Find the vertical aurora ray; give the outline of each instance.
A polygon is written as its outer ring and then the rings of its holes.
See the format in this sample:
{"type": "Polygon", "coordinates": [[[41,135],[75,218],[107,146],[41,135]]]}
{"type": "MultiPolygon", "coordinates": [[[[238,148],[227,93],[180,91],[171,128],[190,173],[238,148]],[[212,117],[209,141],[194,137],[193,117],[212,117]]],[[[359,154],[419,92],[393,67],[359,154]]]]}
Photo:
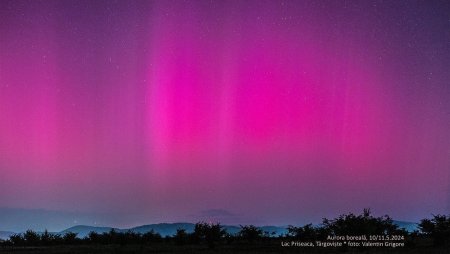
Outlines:
{"type": "Polygon", "coordinates": [[[56,209],[107,213],[112,224],[125,225],[163,221],[204,219],[201,211],[220,208],[237,215],[224,223],[300,223],[366,207],[406,220],[416,220],[429,214],[448,211],[450,110],[448,30],[448,4],[439,2],[406,4],[362,1],[346,3],[321,1],[134,1],[2,1],[0,23],[0,171],[0,206],[56,209]]]}

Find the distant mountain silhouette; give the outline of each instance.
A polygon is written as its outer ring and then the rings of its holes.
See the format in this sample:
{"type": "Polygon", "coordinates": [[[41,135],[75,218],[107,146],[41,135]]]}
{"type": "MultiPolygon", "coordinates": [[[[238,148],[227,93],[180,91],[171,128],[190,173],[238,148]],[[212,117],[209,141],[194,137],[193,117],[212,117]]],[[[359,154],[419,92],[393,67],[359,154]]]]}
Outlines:
{"type": "Polygon", "coordinates": [[[51,231],[56,231],[76,225],[88,225],[95,221],[101,221],[102,216],[97,214],[88,214],[76,212],[68,212],[51,210],[37,209],[30,209],[14,208],[0,207],[0,230],[16,232],[17,233],[24,232],[29,229],[36,231],[43,231],[47,229],[51,231]]]}
{"type": "Polygon", "coordinates": [[[138,233],[145,233],[149,232],[153,230],[155,233],[159,233],[162,236],[171,236],[175,234],[177,230],[178,229],[182,229],[186,230],[187,233],[192,233],[194,230],[195,224],[191,223],[161,223],[157,224],[152,224],[140,226],[128,229],[131,231],[138,233]]]}
{"type": "Polygon", "coordinates": [[[263,226],[259,228],[263,230],[263,232],[268,232],[266,233],[272,234],[272,232],[275,232],[275,236],[277,236],[284,235],[288,233],[287,226],[286,227],[270,226],[263,226]]]}
{"type": "Polygon", "coordinates": [[[7,240],[5,239],[9,239],[10,236],[14,234],[14,232],[4,231],[0,231],[0,239],[7,240]]]}
{"type": "MultiPolygon", "coordinates": [[[[184,229],[187,233],[191,233],[194,231],[195,223],[160,223],[158,224],[152,224],[135,227],[127,229],[123,229],[113,228],[118,232],[125,232],[129,230],[134,232],[143,234],[149,232],[153,230],[155,233],[159,233],[162,237],[168,236],[172,236],[176,234],[177,229],[184,229]]],[[[69,232],[77,233],[78,237],[82,238],[88,235],[92,231],[99,233],[109,232],[113,227],[104,227],[82,226],[75,226],[60,232],[62,234],[69,232]]],[[[268,233],[271,234],[275,232],[274,236],[279,236],[288,233],[287,226],[261,226],[259,228],[268,233]]],[[[397,221],[392,221],[401,228],[403,228],[409,232],[411,232],[418,229],[418,224],[413,222],[397,221]]],[[[240,231],[240,227],[233,225],[222,225],[228,234],[235,234],[240,231]]]]}
{"type": "MultiPolygon", "coordinates": [[[[75,226],[59,232],[59,234],[63,234],[62,235],[69,232],[76,233],[79,238],[83,238],[87,236],[90,232],[94,232],[102,234],[103,233],[105,233],[111,231],[112,227],[97,227],[93,226],[79,225],[80,226],[75,226]]],[[[121,232],[122,230],[114,228],[116,231],[121,232]]]]}
{"type": "MultiPolygon", "coordinates": [[[[144,225],[126,229],[122,229],[110,227],[101,227],[82,225],[74,226],[59,232],[54,232],[63,235],[68,232],[77,233],[77,237],[82,238],[86,237],[92,231],[100,234],[108,232],[113,229],[119,232],[133,231],[134,232],[143,234],[153,230],[155,233],[159,233],[162,237],[168,236],[172,236],[176,234],[177,229],[184,229],[187,233],[191,233],[194,231],[195,223],[160,223],[154,224],[144,225]]],[[[286,226],[261,226],[260,229],[270,234],[275,233],[273,236],[285,235],[288,231],[286,226]]],[[[418,230],[418,224],[413,222],[397,221],[392,221],[401,228],[403,228],[409,232],[413,232],[414,230],[418,230]]],[[[241,228],[239,226],[231,225],[222,225],[228,234],[235,234],[239,232],[241,228]]],[[[0,231],[0,239],[8,239],[10,235],[14,234],[14,232],[4,231],[0,231]]]]}
{"type": "MultiPolygon", "coordinates": [[[[175,235],[178,229],[184,229],[188,233],[194,232],[195,223],[161,223],[157,224],[152,224],[135,227],[126,229],[113,228],[118,232],[123,232],[130,231],[143,234],[149,232],[153,230],[155,233],[159,233],[163,237],[167,236],[171,236],[175,235]]],[[[87,236],[91,231],[98,233],[102,233],[109,232],[113,227],[98,227],[81,225],[79,226],[75,226],[59,232],[59,234],[64,234],[70,232],[77,233],[77,237],[83,238],[87,236]]],[[[268,226],[262,226],[261,229],[270,233],[274,232],[278,235],[285,234],[287,231],[286,227],[268,226]]],[[[238,233],[240,230],[240,226],[228,225],[222,225],[227,232],[227,233],[234,234],[238,233]]]]}
{"type": "Polygon", "coordinates": [[[397,221],[395,220],[392,222],[400,228],[402,228],[409,232],[414,232],[412,231],[418,230],[418,223],[409,222],[401,221],[397,221]]]}

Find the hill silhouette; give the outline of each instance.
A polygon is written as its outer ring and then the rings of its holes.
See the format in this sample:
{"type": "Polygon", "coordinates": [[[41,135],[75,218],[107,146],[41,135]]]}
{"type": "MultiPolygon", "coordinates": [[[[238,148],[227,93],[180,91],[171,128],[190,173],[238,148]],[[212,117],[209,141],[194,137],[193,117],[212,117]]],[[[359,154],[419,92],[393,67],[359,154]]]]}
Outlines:
{"type": "MultiPolygon", "coordinates": [[[[195,223],[181,223],[161,223],[144,225],[130,228],[123,228],[123,229],[111,227],[104,227],[84,225],[79,225],[65,229],[59,232],[52,232],[63,235],[69,232],[76,233],[78,238],[83,238],[88,236],[90,232],[95,232],[99,234],[108,233],[113,229],[117,232],[122,233],[129,231],[142,234],[150,232],[154,232],[159,234],[163,237],[176,235],[178,229],[182,229],[186,231],[186,233],[190,233],[194,232],[195,223]]],[[[274,236],[280,236],[288,233],[288,226],[269,226],[262,226],[258,227],[263,231],[274,236]]],[[[409,232],[412,232],[418,229],[418,224],[413,222],[399,221],[394,220],[393,223],[399,227],[404,229],[409,232]]],[[[235,225],[223,225],[224,230],[228,233],[232,235],[236,234],[240,231],[240,227],[235,225]]],[[[8,239],[11,235],[21,232],[0,231],[0,239],[8,239]]]]}
{"type": "Polygon", "coordinates": [[[123,253],[122,250],[128,253],[169,252],[183,253],[189,250],[211,250],[215,249],[224,252],[242,253],[247,251],[251,248],[257,248],[257,254],[263,250],[273,253],[293,253],[295,248],[284,249],[286,246],[301,247],[296,243],[305,243],[304,248],[317,247],[333,247],[333,250],[355,250],[383,248],[398,248],[421,253],[431,248],[427,253],[436,253],[449,247],[450,233],[450,216],[442,215],[434,215],[430,218],[422,219],[419,224],[400,221],[395,222],[387,215],[376,217],[371,214],[370,209],[364,209],[362,214],[347,213],[331,219],[323,218],[322,223],[318,225],[308,224],[301,226],[287,226],[287,228],[274,226],[261,227],[252,225],[226,226],[219,223],[210,223],[202,221],[195,224],[189,223],[168,223],[152,224],[126,229],[118,229],[110,227],[75,226],[62,231],[53,233],[47,231],[39,232],[28,230],[26,232],[12,235],[6,240],[0,240],[0,250],[27,251],[40,251],[44,250],[50,253],[60,253],[67,248],[73,251],[63,253],[94,253],[94,250],[105,250],[107,254],[112,252],[114,248],[121,250],[115,253],[123,253]],[[349,236],[359,238],[348,242],[342,236],[349,236]],[[287,230],[286,234],[280,233],[282,229],[287,230]],[[327,242],[331,236],[333,241],[327,242]],[[406,230],[418,229],[411,232],[406,230]],[[360,240],[361,244],[357,245],[360,240]]]}
{"type": "MultiPolygon", "coordinates": [[[[71,227],[58,233],[63,234],[70,232],[76,233],[79,238],[87,237],[90,232],[95,232],[100,234],[109,232],[113,228],[116,232],[123,233],[129,231],[142,234],[150,232],[154,232],[159,234],[163,237],[176,235],[178,229],[182,229],[186,231],[186,233],[190,233],[194,232],[195,224],[193,223],[157,223],[122,229],[110,227],[101,227],[82,225],[71,227]]],[[[288,226],[272,226],[262,226],[258,227],[264,232],[266,232],[275,236],[279,236],[287,234],[288,230],[287,231],[288,226]]],[[[402,221],[395,221],[394,219],[393,223],[399,227],[404,229],[409,232],[413,232],[413,231],[418,229],[418,225],[417,223],[402,221]]],[[[232,225],[223,225],[224,230],[228,233],[233,235],[238,233],[242,229],[238,226],[232,225]]]]}
{"type": "Polygon", "coordinates": [[[62,234],[62,235],[70,232],[75,233],[76,233],[78,237],[82,238],[88,236],[89,233],[91,232],[95,232],[100,234],[109,232],[110,231],[113,229],[117,231],[118,232],[122,232],[122,230],[110,227],[100,227],[83,225],[79,225],[64,230],[58,233],[62,234]]]}
{"type": "Polygon", "coordinates": [[[13,236],[14,232],[6,231],[0,231],[0,239],[4,239],[2,240],[8,239],[12,234],[13,236]]]}
{"type": "MultiPolygon", "coordinates": [[[[64,230],[57,233],[64,234],[69,232],[76,233],[78,238],[83,238],[89,235],[90,232],[95,232],[100,234],[109,232],[112,228],[117,232],[122,233],[130,231],[136,233],[144,234],[152,231],[159,234],[163,237],[176,235],[178,229],[186,230],[186,233],[190,233],[194,232],[195,224],[193,223],[159,223],[157,224],[151,224],[145,225],[129,228],[122,229],[110,227],[101,227],[82,225],[75,226],[64,230]]],[[[240,227],[232,225],[223,225],[225,231],[230,234],[235,234],[240,231],[240,227]]],[[[279,232],[288,232],[285,228],[281,227],[271,226],[264,226],[262,230],[267,230],[279,232]]]]}

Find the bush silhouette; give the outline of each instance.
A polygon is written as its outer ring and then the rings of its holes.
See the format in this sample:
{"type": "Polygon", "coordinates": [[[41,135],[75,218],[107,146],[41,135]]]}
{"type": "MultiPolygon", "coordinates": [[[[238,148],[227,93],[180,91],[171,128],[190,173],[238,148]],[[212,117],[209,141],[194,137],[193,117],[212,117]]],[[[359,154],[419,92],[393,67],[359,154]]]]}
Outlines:
{"type": "Polygon", "coordinates": [[[77,237],[77,233],[69,232],[65,233],[62,237],[62,240],[64,244],[69,244],[67,245],[76,244],[78,242],[77,239],[78,241],[77,237]]]}
{"type": "Polygon", "coordinates": [[[322,225],[325,231],[331,235],[368,235],[385,234],[389,235],[394,234],[403,234],[405,230],[400,230],[397,225],[394,224],[392,219],[387,215],[380,217],[373,217],[371,214],[370,209],[364,209],[363,214],[357,216],[351,213],[342,215],[335,219],[331,220],[324,218],[322,225]]]}
{"type": "Polygon", "coordinates": [[[46,230],[40,234],[28,229],[25,233],[11,235],[7,241],[0,241],[0,246],[40,246],[73,245],[77,244],[84,245],[88,244],[97,245],[101,244],[116,245],[138,244],[142,245],[158,243],[183,245],[188,244],[206,244],[210,249],[220,244],[226,244],[233,246],[244,241],[249,243],[260,242],[273,242],[283,240],[298,239],[306,241],[326,240],[328,235],[405,235],[405,243],[410,247],[431,246],[432,242],[436,246],[450,245],[450,216],[435,215],[430,219],[422,219],[419,225],[420,231],[409,233],[395,225],[389,216],[373,217],[369,209],[364,209],[363,213],[358,215],[350,213],[341,215],[334,219],[324,219],[321,225],[315,226],[311,224],[307,224],[301,227],[288,226],[288,234],[272,238],[270,234],[264,232],[258,227],[251,225],[240,226],[240,231],[234,235],[226,232],[220,223],[213,224],[201,222],[195,224],[193,233],[187,233],[185,229],[178,229],[175,235],[162,238],[161,235],[152,231],[142,234],[131,231],[121,232],[113,229],[105,233],[90,232],[84,239],[77,238],[77,233],[69,232],[63,235],[53,234],[46,230]]]}
{"type": "Polygon", "coordinates": [[[23,236],[25,241],[26,245],[33,246],[39,245],[40,241],[40,237],[39,234],[32,230],[27,230],[24,234],[23,236]]]}
{"type": "Polygon", "coordinates": [[[302,227],[288,226],[288,236],[292,237],[296,239],[308,241],[315,240],[321,240],[325,239],[329,232],[322,227],[315,227],[311,224],[308,224],[302,227]]]}
{"type": "Polygon", "coordinates": [[[263,238],[264,234],[263,230],[253,225],[248,225],[244,226],[240,225],[241,228],[239,232],[238,231],[238,236],[244,240],[248,241],[248,242],[252,243],[263,238]]]}
{"type": "Polygon", "coordinates": [[[91,231],[85,239],[86,240],[90,242],[91,243],[101,243],[101,235],[98,233],[94,231],[91,231]]]}
{"type": "Polygon", "coordinates": [[[187,243],[188,239],[188,234],[187,234],[185,229],[177,229],[177,231],[175,235],[173,237],[175,241],[175,243],[179,245],[183,245],[187,243]]]}
{"type": "Polygon", "coordinates": [[[221,223],[213,224],[209,224],[205,222],[200,222],[195,225],[193,235],[194,241],[198,243],[205,242],[207,243],[210,248],[213,248],[221,239],[225,237],[226,232],[220,224],[221,223]]]}
{"type": "Polygon", "coordinates": [[[144,243],[149,243],[160,242],[162,239],[161,235],[158,233],[156,233],[152,230],[143,234],[142,235],[142,239],[144,243]]]}
{"type": "Polygon", "coordinates": [[[46,246],[50,245],[54,245],[61,242],[61,238],[60,235],[56,234],[52,234],[47,231],[49,230],[45,230],[40,236],[40,244],[46,246]]]}
{"type": "Polygon", "coordinates": [[[9,241],[10,241],[12,245],[18,246],[22,246],[25,245],[26,242],[22,234],[13,234],[12,236],[11,234],[9,241]]]}
{"type": "Polygon", "coordinates": [[[142,242],[142,235],[138,233],[128,230],[127,232],[118,234],[118,242],[120,245],[131,244],[137,244],[142,242]]]}
{"type": "Polygon", "coordinates": [[[450,237],[450,216],[440,215],[433,215],[433,219],[423,219],[419,224],[419,228],[424,235],[432,238],[434,245],[440,246],[445,245],[449,245],[450,237]]]}

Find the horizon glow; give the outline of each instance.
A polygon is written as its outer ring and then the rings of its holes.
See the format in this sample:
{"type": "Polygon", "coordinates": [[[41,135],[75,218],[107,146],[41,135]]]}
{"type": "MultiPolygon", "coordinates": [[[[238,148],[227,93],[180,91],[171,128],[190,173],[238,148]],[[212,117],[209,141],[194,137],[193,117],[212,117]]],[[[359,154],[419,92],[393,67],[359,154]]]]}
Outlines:
{"type": "Polygon", "coordinates": [[[0,9],[0,207],[36,208],[103,215],[103,223],[125,226],[157,222],[219,220],[224,223],[298,224],[318,221],[322,218],[369,208],[379,215],[388,214],[396,219],[415,221],[435,213],[450,213],[450,47],[450,6],[443,1],[423,2],[333,1],[1,1],[0,9]]]}

